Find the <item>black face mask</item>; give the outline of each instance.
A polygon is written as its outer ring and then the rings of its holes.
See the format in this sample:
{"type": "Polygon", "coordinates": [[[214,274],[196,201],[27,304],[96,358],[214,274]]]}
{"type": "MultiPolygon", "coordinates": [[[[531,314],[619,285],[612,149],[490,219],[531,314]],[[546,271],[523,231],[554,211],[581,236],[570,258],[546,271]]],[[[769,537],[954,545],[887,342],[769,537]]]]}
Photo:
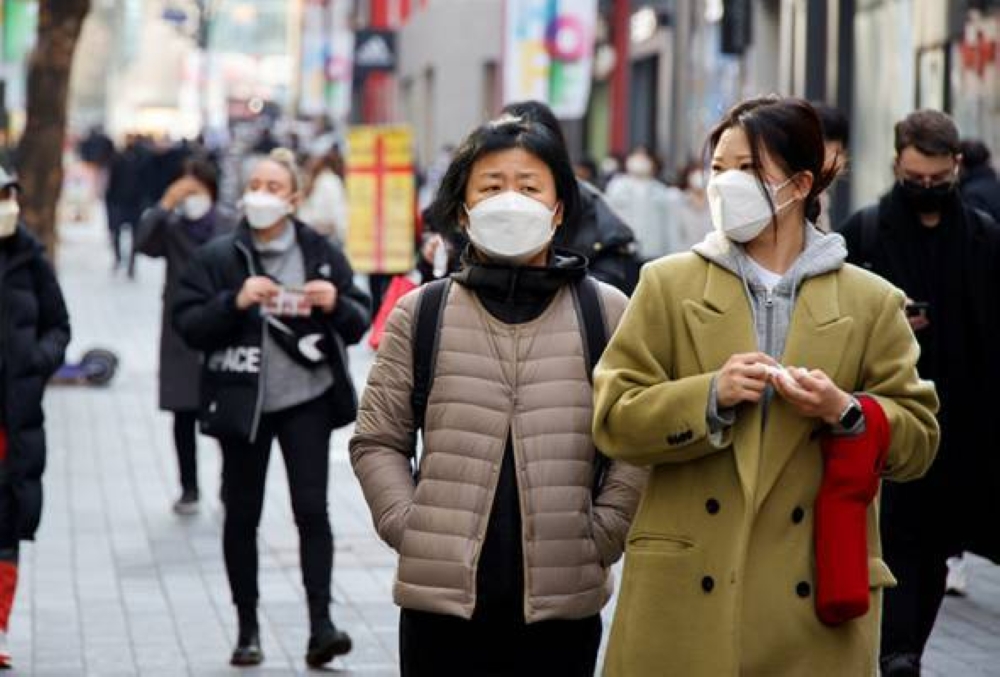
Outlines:
{"type": "Polygon", "coordinates": [[[899,184],[908,202],[918,214],[928,214],[941,213],[954,192],[955,184],[952,180],[927,186],[920,182],[902,179],[899,184]]]}

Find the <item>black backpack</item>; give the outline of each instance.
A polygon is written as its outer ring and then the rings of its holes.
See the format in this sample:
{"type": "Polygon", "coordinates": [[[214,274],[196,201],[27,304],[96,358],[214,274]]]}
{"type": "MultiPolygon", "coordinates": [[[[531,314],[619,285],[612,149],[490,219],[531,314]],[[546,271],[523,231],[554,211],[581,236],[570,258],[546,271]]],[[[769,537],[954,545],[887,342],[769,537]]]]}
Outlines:
{"type": "MultiPolygon", "coordinates": [[[[433,383],[441,324],[443,319],[445,304],[451,284],[450,278],[443,278],[424,285],[417,302],[412,344],[413,348],[413,386],[410,397],[414,424],[414,439],[411,446],[415,477],[419,469],[419,459],[417,455],[417,435],[423,430],[429,394],[433,383]]],[[[592,380],[593,371],[607,344],[608,336],[598,283],[590,277],[584,277],[572,285],[575,309],[583,331],[585,356],[588,366],[588,379],[592,380]]],[[[594,497],[599,493],[610,461],[603,453],[595,449],[594,497]]]]}

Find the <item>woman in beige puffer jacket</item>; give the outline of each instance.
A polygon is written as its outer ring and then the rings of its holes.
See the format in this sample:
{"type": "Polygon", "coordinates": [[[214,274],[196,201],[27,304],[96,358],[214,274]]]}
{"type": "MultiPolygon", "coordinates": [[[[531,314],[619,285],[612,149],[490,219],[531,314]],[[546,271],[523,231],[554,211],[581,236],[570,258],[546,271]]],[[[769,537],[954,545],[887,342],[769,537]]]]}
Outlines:
{"type": "MultiPolygon", "coordinates": [[[[427,404],[418,480],[414,480],[410,462],[413,440],[413,333],[420,290],[403,298],[392,313],[361,406],[350,455],[380,536],[401,555],[393,595],[401,607],[400,656],[402,675],[485,674],[593,675],[601,633],[600,611],[613,592],[609,567],[619,558],[645,477],[644,471],[613,462],[594,493],[595,451],[591,435],[592,387],[573,286],[585,283],[586,259],[550,249],[553,230],[574,217],[579,195],[562,142],[546,128],[509,117],[478,129],[466,140],[445,177],[434,207],[438,222],[461,223],[473,242],[448,290],[437,340],[433,383],[427,404]]],[[[610,334],[624,310],[626,298],[612,287],[588,279],[597,289],[610,334]]]]}

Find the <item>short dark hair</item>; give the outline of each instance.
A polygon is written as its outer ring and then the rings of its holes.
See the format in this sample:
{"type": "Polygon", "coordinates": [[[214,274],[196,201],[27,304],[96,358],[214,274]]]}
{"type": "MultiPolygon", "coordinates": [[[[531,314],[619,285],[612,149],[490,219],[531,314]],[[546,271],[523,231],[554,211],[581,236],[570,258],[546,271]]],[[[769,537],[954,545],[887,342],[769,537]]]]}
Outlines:
{"type": "Polygon", "coordinates": [[[209,160],[199,157],[194,157],[187,160],[184,164],[182,174],[193,178],[205,186],[209,191],[213,202],[218,200],[219,186],[219,182],[218,173],[215,167],[209,160]]]}
{"type": "Polygon", "coordinates": [[[598,167],[596,161],[591,157],[586,155],[576,160],[574,163],[575,168],[581,168],[587,171],[590,175],[590,176],[595,178],[599,176],[598,167]]]}
{"type": "Polygon", "coordinates": [[[563,206],[563,227],[575,225],[579,212],[579,193],[576,180],[565,146],[548,128],[521,118],[504,116],[477,128],[467,136],[458,148],[442,180],[435,198],[427,211],[431,221],[447,228],[456,228],[460,222],[465,203],[465,192],[474,163],[485,155],[511,149],[520,148],[536,157],[548,166],[553,175],[557,195],[563,206]]]}
{"type": "Polygon", "coordinates": [[[962,164],[965,169],[973,169],[988,164],[991,158],[991,154],[989,148],[981,140],[975,139],[964,139],[960,145],[960,149],[962,156],[962,164]]]}
{"type": "Polygon", "coordinates": [[[838,108],[822,102],[813,102],[812,104],[821,122],[824,141],[839,142],[846,148],[849,144],[850,123],[846,115],[838,108]]]}
{"type": "Polygon", "coordinates": [[[952,118],[945,113],[936,110],[924,109],[911,113],[895,125],[895,148],[897,155],[902,153],[905,148],[912,147],[927,156],[940,156],[955,155],[960,152],[960,139],[958,130],[952,118]]]}
{"type": "MultiPolygon", "coordinates": [[[[724,132],[733,127],[743,128],[750,146],[753,173],[761,187],[765,186],[762,158],[765,152],[790,176],[803,172],[810,172],[813,177],[812,187],[804,202],[806,218],[814,222],[820,215],[819,196],[839,174],[839,167],[826,164],[821,122],[814,107],[803,99],[788,97],[768,96],[744,101],[731,108],[710,134],[707,155],[714,152],[724,132]]],[[[764,194],[776,220],[776,211],[769,191],[763,190],[764,194]]]]}
{"type": "Polygon", "coordinates": [[[565,136],[560,123],[551,108],[544,103],[534,100],[527,101],[515,102],[508,104],[502,109],[501,114],[520,118],[529,122],[541,125],[551,132],[565,148],[566,144],[565,136]]]}

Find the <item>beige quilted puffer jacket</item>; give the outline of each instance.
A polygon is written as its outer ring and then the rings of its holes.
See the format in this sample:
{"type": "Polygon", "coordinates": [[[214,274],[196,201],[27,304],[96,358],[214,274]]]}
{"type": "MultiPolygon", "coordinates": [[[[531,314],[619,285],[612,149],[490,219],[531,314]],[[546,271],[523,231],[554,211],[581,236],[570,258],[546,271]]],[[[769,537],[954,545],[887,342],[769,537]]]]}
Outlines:
{"type": "MultiPolygon", "coordinates": [[[[613,580],[608,569],[619,557],[647,475],[643,469],[613,462],[598,496],[593,500],[592,387],[587,377],[584,344],[570,287],[563,287],[540,317],[524,324],[508,325],[491,316],[471,291],[452,283],[439,338],[435,376],[426,411],[425,444],[418,483],[414,482],[408,457],[411,442],[412,328],[419,289],[401,299],[389,318],[380,349],[363,396],[350,454],[380,537],[400,554],[393,599],[403,608],[471,618],[476,602],[476,571],[509,432],[513,443],[522,517],[526,622],[582,618],[597,614],[612,594],[613,580]]],[[[606,284],[599,284],[609,328],[616,326],[627,304],[624,295],[606,284]]]]}

